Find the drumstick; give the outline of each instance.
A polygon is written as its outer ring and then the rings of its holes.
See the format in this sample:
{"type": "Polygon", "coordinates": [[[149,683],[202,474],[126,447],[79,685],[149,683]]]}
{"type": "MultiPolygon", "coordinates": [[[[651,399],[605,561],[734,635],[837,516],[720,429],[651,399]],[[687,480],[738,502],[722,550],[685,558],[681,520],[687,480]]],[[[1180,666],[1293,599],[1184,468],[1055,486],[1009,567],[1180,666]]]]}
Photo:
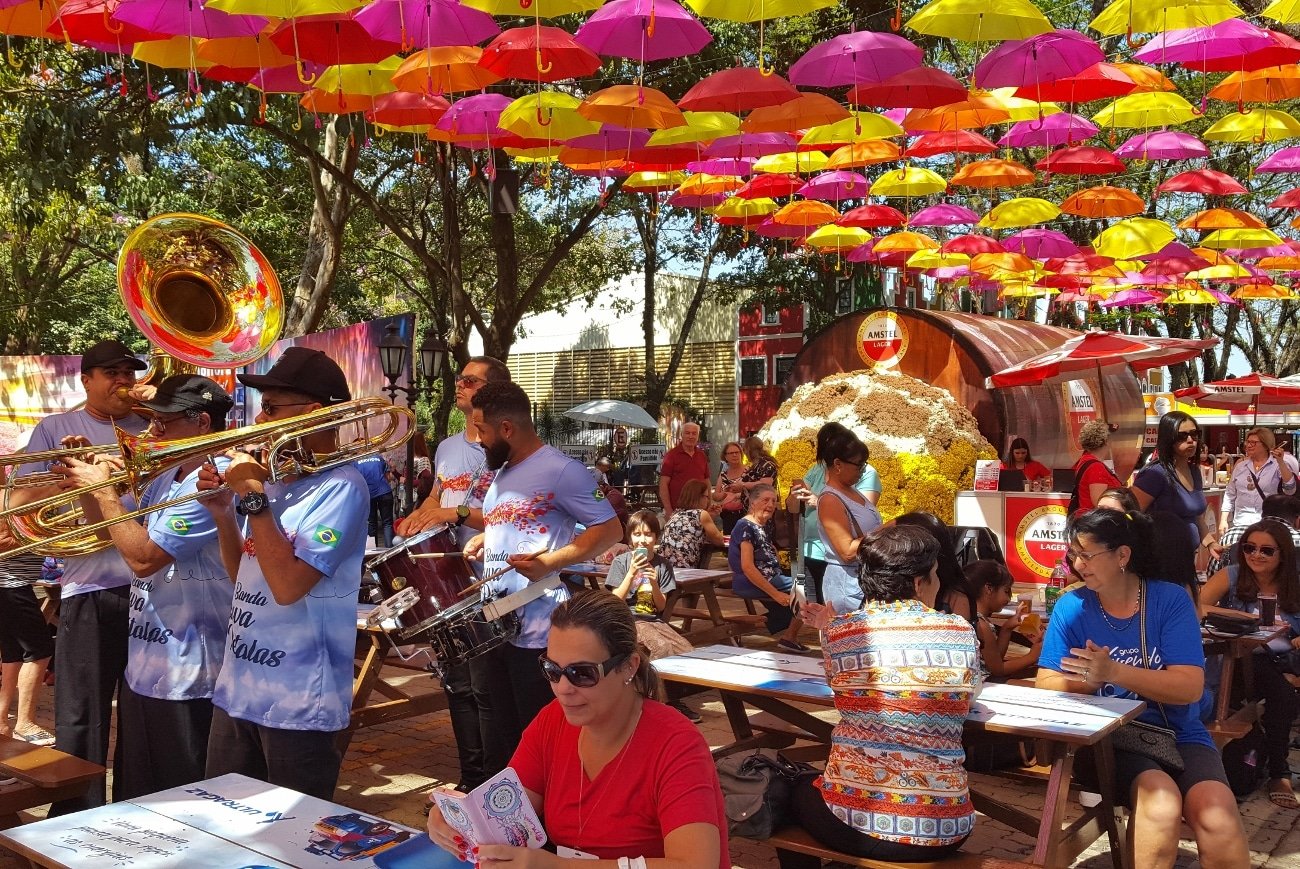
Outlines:
{"type": "Polygon", "coordinates": [[[466,596],[480,589],[483,585],[496,579],[513,569],[513,566],[507,566],[487,575],[479,581],[470,585],[461,592],[460,596],[466,596]]]}
{"type": "Polygon", "coordinates": [[[411,559],[431,559],[453,557],[464,557],[464,551],[455,551],[451,552],[443,552],[410,554],[411,559]]]}

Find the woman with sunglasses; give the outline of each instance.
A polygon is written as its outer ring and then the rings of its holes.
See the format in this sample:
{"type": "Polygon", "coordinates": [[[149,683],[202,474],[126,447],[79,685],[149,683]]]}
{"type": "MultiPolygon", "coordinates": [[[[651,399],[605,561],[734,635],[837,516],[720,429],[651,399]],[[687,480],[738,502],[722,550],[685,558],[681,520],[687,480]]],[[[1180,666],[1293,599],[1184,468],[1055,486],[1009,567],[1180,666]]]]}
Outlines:
{"type": "Polygon", "coordinates": [[[713,759],[701,733],[680,714],[657,701],[658,679],[637,642],[634,621],[629,608],[612,594],[583,589],[553,611],[546,654],[539,661],[556,697],[527,727],[511,762],[548,834],[549,849],[535,850],[505,845],[483,845],[472,853],[436,810],[430,813],[427,827],[430,837],[448,852],[474,864],[509,864],[520,869],[587,869],[586,859],[617,860],[647,869],[731,869],[723,799],[713,759]]]}
{"type": "Polygon", "coordinates": [[[1268,793],[1270,801],[1283,808],[1300,810],[1300,803],[1291,785],[1288,758],[1290,731],[1300,709],[1296,690],[1286,678],[1278,655],[1287,656],[1293,649],[1300,650],[1300,578],[1297,574],[1297,556],[1289,529],[1277,520],[1265,519],[1248,527],[1241,538],[1239,563],[1229,565],[1212,576],[1202,590],[1201,600],[1208,604],[1258,614],[1260,595],[1274,595],[1277,600],[1277,617],[1290,628],[1285,637],[1256,650],[1252,660],[1253,694],[1266,702],[1259,722],[1264,732],[1269,776],[1268,793]]]}
{"type": "MultiPolygon", "coordinates": [[[[1172,730],[1183,768],[1179,770],[1144,754],[1115,750],[1115,803],[1132,808],[1133,865],[1149,869],[1171,869],[1178,854],[1180,818],[1192,829],[1204,869],[1247,869],[1250,859],[1240,815],[1217,748],[1198,716],[1205,678],[1203,649],[1196,610],[1185,591],[1173,583],[1159,580],[1154,560],[1149,516],[1098,508],[1073,515],[1067,526],[1067,562],[1084,586],[1057,600],[1040,655],[1036,683],[1039,688],[1083,694],[1145,700],[1147,706],[1139,721],[1172,730]]],[[[1079,763],[1075,767],[1085,780],[1093,764],[1079,763]]]]}
{"type": "Polygon", "coordinates": [[[737,522],[745,515],[746,507],[741,481],[745,471],[744,459],[745,455],[743,445],[738,442],[729,442],[724,445],[721,455],[722,461],[717,480],[712,493],[712,501],[720,505],[723,534],[729,534],[737,522]]]}
{"type": "Polygon", "coordinates": [[[1259,521],[1263,515],[1263,501],[1267,496],[1276,494],[1295,495],[1297,490],[1297,473],[1300,469],[1300,464],[1277,443],[1274,433],[1265,427],[1258,426],[1248,430],[1243,443],[1245,456],[1233,465],[1229,481],[1224,492],[1218,531],[1223,536],[1233,525],[1245,526],[1259,521]]]}
{"type": "Polygon", "coordinates": [[[1153,461],[1137,473],[1131,489],[1143,511],[1150,513],[1161,511],[1171,513],[1181,518],[1186,525],[1189,545],[1198,549],[1198,564],[1204,565],[1201,550],[1208,550],[1210,557],[1218,557],[1221,550],[1218,536],[1205,518],[1207,505],[1199,469],[1195,464],[1201,433],[1195,418],[1181,411],[1172,411],[1162,416],[1158,425],[1156,450],[1153,461]]]}
{"type": "Polygon", "coordinates": [[[880,527],[882,520],[874,505],[856,488],[869,456],[868,448],[854,433],[841,427],[827,438],[821,457],[825,472],[825,483],[817,500],[816,514],[818,522],[817,531],[825,558],[821,598],[838,612],[845,613],[860,609],[863,600],[861,586],[858,580],[859,548],[866,534],[880,527]]]}

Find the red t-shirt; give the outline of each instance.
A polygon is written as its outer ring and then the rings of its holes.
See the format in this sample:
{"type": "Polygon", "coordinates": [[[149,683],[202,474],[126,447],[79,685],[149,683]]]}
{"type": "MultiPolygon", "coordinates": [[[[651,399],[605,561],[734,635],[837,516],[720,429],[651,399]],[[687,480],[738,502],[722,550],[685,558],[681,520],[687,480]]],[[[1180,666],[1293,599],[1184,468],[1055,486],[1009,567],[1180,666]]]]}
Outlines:
{"type": "Polygon", "coordinates": [[[661,475],[669,477],[668,492],[671,507],[676,510],[681,491],[685,484],[692,479],[704,480],[707,484],[709,480],[709,470],[708,459],[703,450],[697,447],[692,455],[687,455],[680,444],[666,452],[660,471],[661,475]]]}
{"type": "Polygon", "coordinates": [[[1107,488],[1122,486],[1122,483],[1106,465],[1090,453],[1084,452],[1072,468],[1077,477],[1082,464],[1089,461],[1093,462],[1083,473],[1079,481],[1079,510],[1089,510],[1095,507],[1089,488],[1094,484],[1105,484],[1107,488]]]}
{"type": "MultiPolygon", "coordinates": [[[[1026,465],[1023,471],[1025,478],[1030,480],[1035,479],[1046,478],[1050,479],[1053,477],[1051,470],[1041,463],[1031,459],[1026,465]]],[[[1017,470],[1013,465],[1009,466],[1004,463],[1000,466],[1002,470],[1017,470]]]]}
{"type": "Polygon", "coordinates": [[[551,842],[610,859],[632,857],[663,858],[665,839],[673,830],[690,823],[708,823],[718,828],[720,841],[719,869],[731,869],[723,799],[713,759],[708,746],[698,729],[679,713],[658,702],[646,700],[629,745],[591,781],[587,780],[577,751],[578,727],[569,724],[558,701],[551,702],[527,727],[510,764],[526,788],[543,796],[542,820],[551,842]]]}

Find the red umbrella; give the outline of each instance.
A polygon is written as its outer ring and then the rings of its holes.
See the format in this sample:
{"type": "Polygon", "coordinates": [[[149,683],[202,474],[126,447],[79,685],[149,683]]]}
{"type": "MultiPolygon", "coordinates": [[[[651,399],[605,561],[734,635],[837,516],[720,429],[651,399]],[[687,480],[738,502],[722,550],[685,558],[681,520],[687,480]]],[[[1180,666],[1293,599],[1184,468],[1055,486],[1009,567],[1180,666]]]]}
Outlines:
{"type": "Polygon", "coordinates": [[[120,4],[120,0],[70,0],[59,8],[59,13],[47,30],[50,34],[63,35],[71,42],[109,52],[128,53],[136,42],[164,39],[168,35],[153,31],[129,22],[120,21],[110,18],[120,4]]]}
{"type": "Polygon", "coordinates": [[[1227,380],[1207,382],[1197,386],[1182,389],[1175,392],[1177,398],[1203,407],[1234,410],[1244,410],[1253,404],[1257,413],[1260,408],[1290,408],[1300,405],[1300,384],[1271,376],[1253,373],[1245,376],[1227,380]]]}
{"type": "Polygon", "coordinates": [[[777,198],[789,196],[804,185],[804,181],[796,176],[779,174],[765,174],[755,177],[736,190],[733,195],[746,199],[769,198],[777,198]]]}
{"type": "Polygon", "coordinates": [[[1127,95],[1138,87],[1130,76],[1113,64],[1101,62],[1079,74],[1040,84],[1020,87],[1014,96],[1041,101],[1053,101],[1071,103],[1079,103],[1127,95]]]}
{"type": "Polygon", "coordinates": [[[969,94],[967,87],[948,73],[931,67],[919,67],[896,74],[880,83],[866,83],[855,86],[848,93],[848,102],[857,105],[866,105],[890,108],[934,108],[965,100],[969,94]]]}
{"type": "Polygon", "coordinates": [[[1270,67],[1294,64],[1300,59],[1300,43],[1286,34],[1277,31],[1263,30],[1271,44],[1266,47],[1255,49],[1244,55],[1200,60],[1186,60],[1181,62],[1182,66],[1192,70],[1204,72],[1236,72],[1260,70],[1270,67]]]}
{"type": "Polygon", "coordinates": [[[1243,195],[1249,192],[1239,181],[1224,173],[1210,169],[1199,169],[1182,172],[1160,184],[1157,189],[1157,193],[1186,192],[1210,195],[1243,195]]]}
{"type": "Polygon", "coordinates": [[[735,113],[767,106],[779,105],[801,97],[800,93],[785,78],[775,74],[764,74],[761,70],[751,67],[737,67],[711,74],[693,85],[678,102],[679,108],[690,111],[722,111],[735,113]]]}
{"type": "Polygon", "coordinates": [[[967,130],[932,132],[924,134],[906,148],[905,156],[916,158],[924,158],[942,154],[959,153],[985,154],[994,152],[998,149],[995,144],[980,134],[967,130]]]}
{"type": "Polygon", "coordinates": [[[958,253],[972,256],[983,253],[1005,253],[1005,249],[995,240],[987,236],[972,234],[967,234],[949,240],[941,245],[940,250],[942,254],[958,253]]]}
{"type": "Polygon", "coordinates": [[[325,65],[360,64],[376,63],[398,53],[401,48],[400,44],[376,39],[357,22],[352,13],[345,13],[294,18],[283,22],[272,32],[270,39],[284,54],[325,65]]]}
{"type": "Polygon", "coordinates": [[[366,113],[367,119],[373,122],[403,127],[410,126],[431,126],[436,124],[450,107],[448,101],[440,96],[418,94],[402,91],[397,91],[377,96],[374,101],[373,108],[366,113]]]}
{"type": "Polygon", "coordinates": [[[841,226],[850,227],[857,227],[867,229],[906,225],[907,217],[900,211],[889,206],[874,204],[869,204],[852,209],[844,214],[836,223],[841,226]]]}
{"type": "Polygon", "coordinates": [[[1124,163],[1110,152],[1103,148],[1088,146],[1075,146],[1060,149],[1053,152],[1036,164],[1036,169],[1057,174],[1076,175],[1099,175],[1120,173],[1126,169],[1124,163]]]}
{"type": "Polygon", "coordinates": [[[484,49],[478,65],[504,78],[513,78],[526,81],[552,82],[588,76],[600,69],[601,61],[595,53],[579,43],[567,32],[557,27],[545,26],[529,26],[508,30],[498,35],[484,49]]]}
{"type": "Polygon", "coordinates": [[[1269,206],[1273,208],[1300,208],[1300,187],[1282,193],[1269,203],[1269,206]]]}

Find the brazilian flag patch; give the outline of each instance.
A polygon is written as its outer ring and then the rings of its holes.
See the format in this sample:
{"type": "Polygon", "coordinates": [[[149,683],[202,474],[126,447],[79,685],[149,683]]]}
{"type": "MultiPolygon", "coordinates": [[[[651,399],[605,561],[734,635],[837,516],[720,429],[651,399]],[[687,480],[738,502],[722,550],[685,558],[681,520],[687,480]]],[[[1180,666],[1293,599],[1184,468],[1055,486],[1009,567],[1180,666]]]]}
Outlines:
{"type": "Polygon", "coordinates": [[[341,538],[338,531],[327,526],[322,525],[318,525],[312,535],[313,539],[317,542],[332,548],[336,547],[339,543],[341,538]]]}
{"type": "Polygon", "coordinates": [[[173,533],[184,536],[190,532],[192,527],[190,523],[184,518],[177,515],[173,515],[164,520],[167,528],[173,533]]]}

